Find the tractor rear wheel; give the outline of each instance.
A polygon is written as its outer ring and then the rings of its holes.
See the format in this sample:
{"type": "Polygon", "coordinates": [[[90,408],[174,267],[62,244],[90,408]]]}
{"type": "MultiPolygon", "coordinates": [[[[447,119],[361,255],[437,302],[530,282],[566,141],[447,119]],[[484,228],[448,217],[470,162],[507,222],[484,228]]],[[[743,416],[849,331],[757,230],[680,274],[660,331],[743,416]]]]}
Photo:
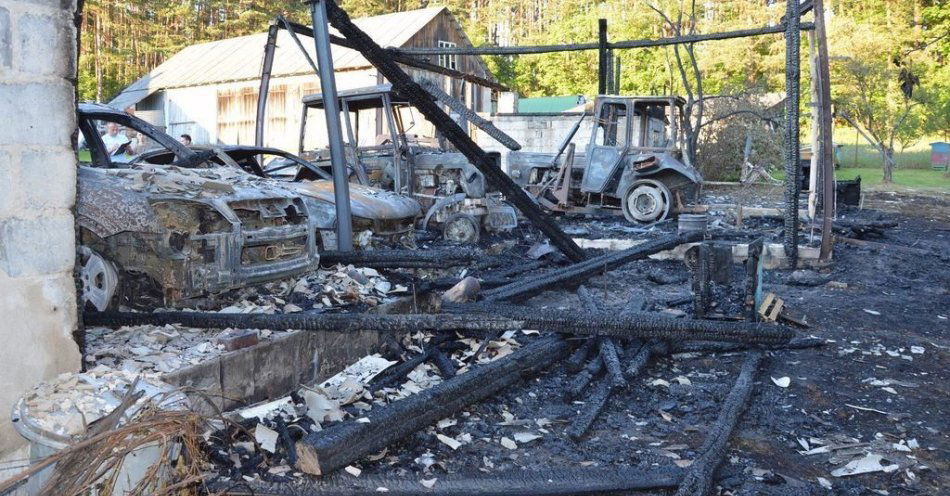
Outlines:
{"type": "Polygon", "coordinates": [[[635,182],[629,186],[622,196],[622,211],[626,219],[632,223],[651,223],[663,220],[667,218],[671,210],[672,196],[668,188],[661,182],[650,179],[643,179],[635,182]]]}

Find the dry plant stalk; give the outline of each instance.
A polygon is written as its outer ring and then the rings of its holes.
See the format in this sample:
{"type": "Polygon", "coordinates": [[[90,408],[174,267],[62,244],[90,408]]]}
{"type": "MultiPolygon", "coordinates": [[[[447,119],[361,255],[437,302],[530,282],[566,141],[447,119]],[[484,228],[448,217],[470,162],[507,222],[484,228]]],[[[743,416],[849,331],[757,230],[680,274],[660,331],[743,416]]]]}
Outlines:
{"type": "Polygon", "coordinates": [[[111,494],[126,456],[138,450],[157,446],[161,454],[159,460],[149,467],[145,475],[127,495],[132,496],[152,496],[197,494],[196,488],[202,481],[202,469],[208,465],[201,446],[206,421],[195,412],[161,410],[154,406],[161,401],[150,400],[147,404],[137,411],[133,419],[121,426],[95,433],[91,429],[86,438],[34,464],[30,468],[0,485],[0,494],[47,467],[56,464],[53,474],[44,486],[41,494],[56,494],[66,496],[79,496],[87,494],[111,494]]]}

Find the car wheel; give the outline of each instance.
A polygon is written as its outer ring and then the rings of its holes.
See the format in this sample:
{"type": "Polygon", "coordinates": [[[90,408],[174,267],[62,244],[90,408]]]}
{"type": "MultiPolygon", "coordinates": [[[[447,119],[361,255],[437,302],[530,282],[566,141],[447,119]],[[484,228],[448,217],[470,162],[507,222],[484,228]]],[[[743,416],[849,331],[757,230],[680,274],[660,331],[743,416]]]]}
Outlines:
{"type": "Polygon", "coordinates": [[[480,230],[478,222],[472,216],[465,214],[453,214],[443,225],[443,236],[446,240],[464,244],[471,244],[475,243],[479,240],[480,230]]]}
{"type": "Polygon", "coordinates": [[[666,219],[669,214],[672,196],[668,188],[660,182],[653,180],[646,179],[637,181],[630,185],[622,196],[622,209],[624,217],[631,223],[651,223],[666,219]]]}
{"type": "Polygon", "coordinates": [[[82,286],[82,301],[84,306],[87,302],[100,311],[106,310],[112,302],[119,282],[118,272],[115,265],[95,251],[85,246],[80,246],[80,265],[79,275],[82,286]]]}

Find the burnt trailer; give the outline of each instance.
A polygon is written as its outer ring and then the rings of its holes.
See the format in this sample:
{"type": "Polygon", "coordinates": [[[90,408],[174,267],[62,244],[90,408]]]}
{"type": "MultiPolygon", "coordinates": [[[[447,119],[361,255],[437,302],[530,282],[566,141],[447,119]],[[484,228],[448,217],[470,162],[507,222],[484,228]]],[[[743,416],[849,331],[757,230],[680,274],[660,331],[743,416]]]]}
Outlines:
{"type": "Polygon", "coordinates": [[[684,134],[682,130],[684,100],[679,96],[640,97],[598,96],[595,101],[593,116],[584,115],[565,138],[556,153],[535,153],[513,152],[508,155],[509,175],[548,210],[559,212],[583,212],[608,211],[620,213],[631,223],[651,223],[666,219],[686,210],[688,205],[697,199],[703,179],[696,168],[683,162],[684,134]],[[589,141],[584,156],[576,156],[572,139],[586,121],[591,121],[589,141]]]}

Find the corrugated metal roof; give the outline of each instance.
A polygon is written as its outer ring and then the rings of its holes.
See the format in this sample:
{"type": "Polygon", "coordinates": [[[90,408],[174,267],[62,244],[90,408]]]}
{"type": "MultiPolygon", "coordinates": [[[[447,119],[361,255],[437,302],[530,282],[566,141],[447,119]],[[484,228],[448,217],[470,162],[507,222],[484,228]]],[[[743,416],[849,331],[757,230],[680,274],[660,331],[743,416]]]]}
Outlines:
{"type": "MultiPolygon", "coordinates": [[[[157,90],[256,79],[260,76],[267,33],[258,33],[250,35],[197,44],[186,47],[125,89],[108,104],[114,108],[125,110],[157,90]]],[[[354,19],[354,23],[382,47],[402,47],[446,7],[431,7],[422,9],[354,19]]],[[[313,73],[312,69],[287,31],[280,29],[275,53],[272,76],[277,77],[313,73]]],[[[369,67],[370,63],[357,51],[334,45],[332,49],[335,70],[347,70],[369,67]]],[[[307,37],[301,37],[301,42],[311,57],[315,59],[315,49],[312,40],[307,37]]]]}

